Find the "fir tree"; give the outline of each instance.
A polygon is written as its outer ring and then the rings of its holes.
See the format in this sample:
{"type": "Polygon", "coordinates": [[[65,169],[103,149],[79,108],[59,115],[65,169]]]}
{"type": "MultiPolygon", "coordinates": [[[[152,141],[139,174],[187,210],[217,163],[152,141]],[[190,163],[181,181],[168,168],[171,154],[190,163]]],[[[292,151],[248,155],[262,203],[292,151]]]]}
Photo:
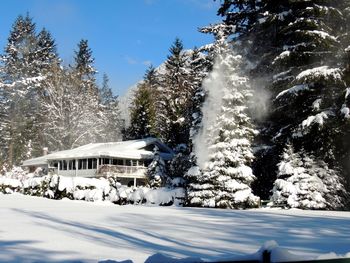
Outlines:
{"type": "Polygon", "coordinates": [[[307,209],[344,209],[347,205],[347,199],[349,196],[344,189],[341,178],[336,170],[330,169],[324,161],[316,160],[313,155],[308,155],[303,149],[299,153],[294,151],[294,149],[291,144],[288,144],[282,155],[282,159],[278,165],[278,177],[274,184],[272,199],[275,205],[281,205],[287,207],[307,209]]]}
{"type": "Polygon", "coordinates": [[[147,71],[142,82],[140,82],[134,94],[133,100],[130,107],[130,126],[128,132],[128,138],[137,139],[144,138],[156,135],[155,130],[155,121],[156,117],[155,112],[155,99],[157,96],[157,90],[158,80],[154,66],[150,66],[147,71]]]}
{"type": "Polygon", "coordinates": [[[35,31],[35,25],[27,13],[27,17],[19,16],[13,25],[3,57],[4,66],[3,69],[3,84],[0,88],[1,89],[2,105],[1,119],[3,136],[0,140],[3,147],[1,151],[2,159],[8,163],[10,167],[14,164],[19,164],[23,159],[27,158],[28,152],[33,149],[28,147],[30,140],[35,146],[38,139],[38,134],[39,124],[37,114],[38,91],[44,77],[38,65],[42,64],[36,54],[38,47],[38,43],[35,31]]]}
{"type": "MultiPolygon", "coordinates": [[[[248,113],[248,105],[252,92],[247,78],[240,76],[239,72],[241,63],[241,57],[234,54],[225,43],[218,53],[218,58],[217,62],[214,66],[213,72],[209,75],[205,85],[214,86],[221,91],[222,98],[221,107],[215,114],[214,118],[217,118],[209,125],[203,126],[204,142],[205,145],[203,149],[208,148],[208,160],[205,164],[203,158],[200,162],[202,171],[195,167],[191,168],[188,173],[188,178],[192,181],[189,185],[187,193],[188,205],[216,207],[243,208],[257,206],[258,198],[253,195],[249,185],[256,179],[249,166],[254,158],[251,149],[251,142],[257,132],[254,128],[248,113]]],[[[212,88],[208,92],[213,91],[212,88]]],[[[211,118],[206,117],[207,120],[211,118]]]]}
{"type": "Polygon", "coordinates": [[[189,77],[186,68],[186,63],[187,57],[184,53],[182,41],[177,38],[169,49],[170,53],[165,64],[165,72],[161,77],[161,87],[159,90],[159,99],[156,106],[157,110],[156,131],[164,141],[172,147],[175,147],[179,144],[185,143],[184,144],[188,145],[189,141],[190,121],[188,112],[189,106],[189,99],[191,87],[189,84],[189,77]]]}
{"type": "Polygon", "coordinates": [[[121,117],[121,113],[119,105],[119,101],[118,96],[114,96],[112,90],[109,86],[109,81],[108,77],[105,73],[103,76],[102,88],[99,91],[99,98],[100,102],[101,112],[100,116],[103,121],[103,128],[99,136],[99,141],[107,142],[114,141],[118,141],[122,139],[122,131],[124,128],[124,123],[121,117]]]}
{"type": "Polygon", "coordinates": [[[166,181],[167,176],[166,171],[166,165],[159,153],[159,149],[156,145],[153,151],[153,160],[149,166],[148,166],[146,175],[148,178],[149,183],[150,187],[154,188],[158,188],[164,185],[166,181]]]}

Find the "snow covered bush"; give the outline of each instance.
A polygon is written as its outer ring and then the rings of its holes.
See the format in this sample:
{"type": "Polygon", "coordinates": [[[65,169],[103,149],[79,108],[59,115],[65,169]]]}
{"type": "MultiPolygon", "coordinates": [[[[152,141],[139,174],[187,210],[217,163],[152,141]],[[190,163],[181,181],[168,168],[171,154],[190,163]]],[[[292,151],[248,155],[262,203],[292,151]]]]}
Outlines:
{"type": "Polygon", "coordinates": [[[108,180],[104,178],[94,178],[72,177],[68,177],[60,176],[58,182],[58,188],[57,188],[59,199],[66,197],[70,199],[78,200],[95,201],[104,201],[111,189],[110,184],[108,180]]]}
{"type": "Polygon", "coordinates": [[[20,192],[22,188],[22,183],[19,181],[21,180],[5,177],[6,176],[1,176],[0,179],[0,192],[6,194],[10,194],[16,192],[20,192]]]}
{"type": "Polygon", "coordinates": [[[162,206],[173,205],[173,204],[177,205],[181,205],[183,201],[184,195],[184,188],[171,188],[163,187],[155,189],[151,189],[147,187],[141,187],[132,189],[132,188],[121,186],[118,190],[123,201],[127,203],[138,204],[158,205],[162,206]]]}

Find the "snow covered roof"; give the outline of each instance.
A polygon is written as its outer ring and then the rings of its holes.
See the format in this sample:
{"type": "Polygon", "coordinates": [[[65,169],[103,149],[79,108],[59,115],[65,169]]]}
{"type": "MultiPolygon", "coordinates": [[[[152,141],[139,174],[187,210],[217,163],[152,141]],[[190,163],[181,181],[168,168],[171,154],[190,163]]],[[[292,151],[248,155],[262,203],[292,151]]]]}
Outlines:
{"type": "Polygon", "coordinates": [[[153,158],[153,149],[144,149],[148,146],[152,145],[156,145],[159,149],[160,154],[164,160],[170,160],[173,156],[173,151],[169,147],[162,143],[159,139],[150,137],[144,139],[125,141],[118,142],[100,143],[92,143],[78,147],[73,149],[55,152],[47,155],[27,160],[23,162],[22,166],[27,166],[46,165],[51,160],[74,159],[85,158],[108,157],[120,158],[127,159],[149,159],[153,158]]]}

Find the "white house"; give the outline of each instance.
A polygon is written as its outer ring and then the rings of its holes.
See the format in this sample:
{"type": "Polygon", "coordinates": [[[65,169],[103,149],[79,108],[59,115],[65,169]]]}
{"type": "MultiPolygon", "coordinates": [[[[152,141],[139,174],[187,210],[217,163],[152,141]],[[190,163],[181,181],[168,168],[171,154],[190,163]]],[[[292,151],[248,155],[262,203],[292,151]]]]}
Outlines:
{"type": "Polygon", "coordinates": [[[97,177],[104,176],[108,173],[112,173],[122,184],[133,185],[139,185],[144,184],[146,177],[145,173],[148,165],[152,162],[156,146],[160,155],[164,160],[171,160],[174,154],[172,150],[158,139],[154,138],[146,138],[144,139],[105,143],[92,143],[68,150],[60,151],[24,161],[21,167],[27,167],[31,172],[40,167],[45,171],[52,172],[58,175],[66,176],[93,177],[97,177]]]}

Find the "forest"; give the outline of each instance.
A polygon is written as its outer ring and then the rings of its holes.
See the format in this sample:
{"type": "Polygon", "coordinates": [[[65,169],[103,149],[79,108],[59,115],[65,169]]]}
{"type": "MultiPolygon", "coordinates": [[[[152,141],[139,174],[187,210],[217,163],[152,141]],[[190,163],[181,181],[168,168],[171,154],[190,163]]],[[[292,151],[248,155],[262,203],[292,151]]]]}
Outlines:
{"type": "Polygon", "coordinates": [[[161,180],[149,187],[185,188],[184,206],[193,206],[241,209],[257,207],[260,200],[269,200],[276,206],[306,209],[348,210],[350,206],[350,51],[350,0],[223,0],[217,13],[222,19],[221,23],[208,25],[199,29],[202,34],[211,34],[215,40],[210,44],[186,50],[180,38],[175,38],[163,63],[157,67],[150,66],[134,91],[129,109],[130,124],[122,119],[118,96],[113,94],[106,74],[101,85],[97,85],[93,54],[85,38],[78,42],[73,65],[65,65],[57,53],[55,41],[47,29],[38,29],[29,14],[17,17],[10,32],[7,44],[1,57],[0,70],[0,162],[3,173],[21,164],[23,160],[41,155],[44,146],[53,151],[69,149],[92,142],[105,142],[156,137],[174,149],[176,155],[170,163],[159,162],[149,172],[153,178],[157,175],[161,180]]]}

